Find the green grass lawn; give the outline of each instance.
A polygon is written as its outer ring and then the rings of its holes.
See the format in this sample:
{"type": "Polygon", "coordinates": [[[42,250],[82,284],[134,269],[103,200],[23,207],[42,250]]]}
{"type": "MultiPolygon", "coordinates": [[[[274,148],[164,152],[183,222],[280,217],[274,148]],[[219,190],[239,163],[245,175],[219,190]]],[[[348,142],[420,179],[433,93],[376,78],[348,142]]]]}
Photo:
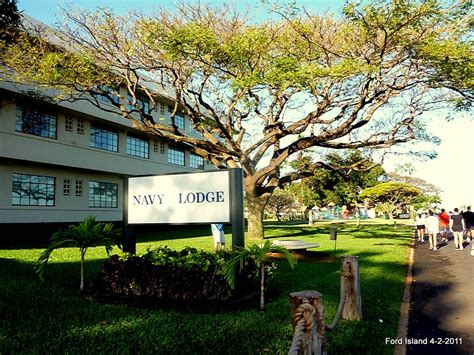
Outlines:
{"type": "MultiPolygon", "coordinates": [[[[385,337],[395,338],[403,289],[411,230],[408,226],[382,224],[386,221],[371,221],[357,228],[354,223],[339,224],[321,223],[312,227],[303,224],[272,222],[266,224],[266,238],[297,239],[319,243],[310,260],[299,262],[293,271],[282,261],[271,285],[266,311],[262,314],[256,309],[237,311],[193,311],[177,309],[143,308],[103,304],[90,297],[79,295],[79,251],[75,249],[64,249],[54,252],[46,270],[45,282],[40,282],[32,268],[42,249],[25,248],[0,250],[0,303],[2,318],[0,329],[0,353],[148,353],[227,354],[288,353],[293,335],[290,318],[288,294],[295,291],[316,290],[323,294],[326,322],[331,323],[339,302],[339,255],[358,255],[360,260],[363,320],[359,322],[342,321],[328,336],[328,352],[334,354],[393,354],[393,347],[385,344],[385,337]],[[329,228],[332,224],[338,227],[337,262],[331,260],[335,242],[329,240],[329,228]]],[[[137,250],[138,255],[160,244],[179,249],[187,245],[212,251],[212,239],[209,227],[160,232],[160,227],[156,227],[156,231],[150,230],[140,235],[137,250]]],[[[86,255],[86,283],[94,279],[107,256],[103,248],[91,248],[86,255]]],[[[227,240],[230,247],[230,235],[227,240]]]]}

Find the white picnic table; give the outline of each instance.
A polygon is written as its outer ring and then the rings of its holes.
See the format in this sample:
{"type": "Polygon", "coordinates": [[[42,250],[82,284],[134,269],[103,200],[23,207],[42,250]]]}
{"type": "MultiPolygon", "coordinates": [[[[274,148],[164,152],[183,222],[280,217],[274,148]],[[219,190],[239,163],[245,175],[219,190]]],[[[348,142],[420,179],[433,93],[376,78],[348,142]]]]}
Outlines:
{"type": "MultiPolygon", "coordinates": [[[[320,246],[320,244],[316,243],[309,243],[302,240],[276,240],[272,243],[279,246],[282,246],[289,250],[293,252],[298,259],[303,259],[307,251],[307,249],[312,248],[316,248],[320,246]]],[[[278,257],[278,253],[271,253],[271,256],[278,257]]]]}

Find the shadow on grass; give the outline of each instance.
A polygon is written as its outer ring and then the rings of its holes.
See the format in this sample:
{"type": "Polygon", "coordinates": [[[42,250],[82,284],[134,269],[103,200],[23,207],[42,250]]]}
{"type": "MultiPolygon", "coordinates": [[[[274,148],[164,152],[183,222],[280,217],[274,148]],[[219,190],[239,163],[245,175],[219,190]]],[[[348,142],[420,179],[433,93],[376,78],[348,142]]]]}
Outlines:
{"type": "MultiPolygon", "coordinates": [[[[309,251],[307,260],[299,262],[295,269],[291,270],[286,262],[278,262],[279,269],[274,278],[267,297],[267,307],[264,313],[252,310],[206,314],[177,309],[173,310],[149,309],[104,304],[82,297],[78,297],[79,279],[79,262],[61,262],[48,264],[44,283],[40,282],[33,270],[33,264],[13,259],[0,259],[1,308],[5,320],[3,334],[5,341],[0,347],[0,353],[23,352],[38,353],[45,349],[52,353],[77,352],[190,353],[224,353],[228,354],[257,353],[287,353],[293,334],[289,312],[288,293],[307,289],[320,291],[323,295],[326,323],[331,322],[339,303],[340,273],[340,256],[349,253],[348,249],[337,249],[336,262],[330,262],[333,254],[327,251],[309,251]]],[[[406,269],[404,262],[391,261],[380,258],[389,251],[377,250],[359,252],[364,322],[344,322],[328,335],[329,353],[393,354],[393,346],[385,344],[385,337],[395,338],[406,269]]],[[[269,238],[284,238],[282,231],[289,231],[289,234],[307,237],[318,235],[329,236],[328,225],[305,228],[294,226],[277,226],[268,231],[269,238]]],[[[94,280],[105,258],[85,261],[86,282],[94,280]]],[[[143,235],[151,241],[166,239],[177,235],[176,231],[160,230],[158,239],[153,229],[143,235]]],[[[376,226],[373,234],[351,235],[355,238],[385,238],[392,233],[376,226]]],[[[182,239],[210,235],[209,228],[204,226],[193,232],[181,230],[182,239]]],[[[340,224],[341,237],[356,227],[340,224]]]]}

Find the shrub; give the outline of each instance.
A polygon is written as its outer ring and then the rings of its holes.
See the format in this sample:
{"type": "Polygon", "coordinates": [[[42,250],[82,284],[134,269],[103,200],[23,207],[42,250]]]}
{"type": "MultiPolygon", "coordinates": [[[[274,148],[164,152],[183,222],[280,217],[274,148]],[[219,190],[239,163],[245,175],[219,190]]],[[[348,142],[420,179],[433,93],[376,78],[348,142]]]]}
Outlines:
{"type": "Polygon", "coordinates": [[[238,287],[234,289],[229,286],[224,274],[225,270],[224,265],[235,255],[227,251],[221,251],[215,254],[188,247],[178,252],[167,247],[160,247],[156,249],[149,250],[142,256],[127,254],[113,256],[103,265],[97,286],[100,295],[107,297],[115,297],[142,300],[152,300],[193,303],[212,301],[220,302],[239,297],[252,291],[258,290],[258,270],[252,259],[246,260],[244,269],[239,273],[237,283],[238,287]]]}

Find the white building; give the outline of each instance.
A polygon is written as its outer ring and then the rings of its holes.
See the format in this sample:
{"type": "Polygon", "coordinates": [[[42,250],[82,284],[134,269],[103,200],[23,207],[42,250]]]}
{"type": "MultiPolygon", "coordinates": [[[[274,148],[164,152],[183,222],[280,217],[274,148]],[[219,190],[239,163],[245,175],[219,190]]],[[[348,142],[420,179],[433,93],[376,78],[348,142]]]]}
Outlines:
{"type": "MultiPolygon", "coordinates": [[[[94,214],[99,221],[121,221],[123,217],[123,177],[150,174],[161,174],[212,169],[211,165],[198,156],[189,152],[185,147],[152,137],[132,127],[130,121],[117,114],[106,112],[86,101],[64,102],[53,104],[22,94],[27,87],[20,87],[0,81],[0,224],[76,222],[94,214]]],[[[169,116],[169,109],[173,102],[163,94],[157,109],[149,114],[156,120],[169,116]]],[[[176,124],[188,134],[196,134],[185,116],[176,117],[176,124]]],[[[104,96],[96,96],[106,108],[115,109],[104,96]]],[[[121,88],[121,97],[128,97],[125,89],[121,88]]],[[[143,101],[144,108],[150,107],[147,102],[143,101]]]]}

